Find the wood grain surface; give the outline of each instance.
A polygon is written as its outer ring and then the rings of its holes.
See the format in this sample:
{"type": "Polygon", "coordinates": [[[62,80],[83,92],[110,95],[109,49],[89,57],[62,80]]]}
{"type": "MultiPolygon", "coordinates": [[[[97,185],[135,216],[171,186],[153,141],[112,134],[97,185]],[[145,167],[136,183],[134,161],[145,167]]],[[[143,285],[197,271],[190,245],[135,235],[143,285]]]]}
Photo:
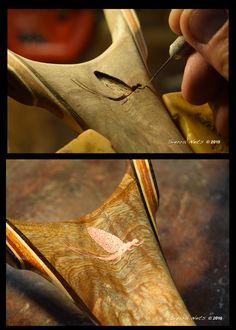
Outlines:
{"type": "MultiPolygon", "coordinates": [[[[227,177],[227,166],[226,161],[174,161],[158,161],[157,174],[159,186],[163,192],[158,217],[158,227],[163,250],[174,276],[177,281],[177,286],[182,294],[192,315],[196,315],[200,312],[207,315],[207,307],[209,303],[209,311],[214,310],[221,312],[227,309],[227,270],[222,263],[227,264],[227,249],[227,239],[220,238],[221,247],[216,256],[212,255],[213,250],[218,248],[214,243],[214,236],[219,243],[219,235],[227,234],[227,224],[222,219],[227,219],[226,204],[218,204],[222,198],[226,198],[224,184],[227,177]],[[214,221],[218,226],[210,240],[209,233],[210,227],[212,232],[211,220],[215,218],[215,213],[219,217],[214,221]],[[207,246],[210,254],[204,254],[207,246]],[[203,294],[203,290],[208,293],[207,297],[203,294]],[[189,245],[188,237],[192,241],[189,245]],[[213,282],[209,279],[216,278],[213,282]],[[176,220],[170,222],[171,218],[176,220]],[[204,300],[199,299],[204,296],[204,300]],[[222,267],[218,268],[220,263],[222,267]],[[205,207],[201,207],[203,203],[205,207]],[[223,232],[221,228],[225,228],[223,232]]],[[[143,244],[126,255],[123,261],[130,260],[130,256],[138,254],[143,248],[143,244]]],[[[127,233],[128,237],[120,235],[121,239],[126,242],[134,238],[133,233],[127,233]]],[[[97,252],[98,247],[94,241],[90,241],[92,251],[97,252]]],[[[211,324],[218,321],[199,320],[200,325],[209,322],[211,324]]],[[[21,161],[21,167],[27,169],[27,162],[21,161]]],[[[227,322],[227,312],[223,312],[224,318],[223,322],[227,322]]],[[[79,260],[84,257],[74,254],[74,258],[79,260]]],[[[44,202],[49,197],[45,190],[44,202]]],[[[96,166],[94,161],[93,173],[96,173],[96,166]]],[[[105,263],[105,270],[112,266],[105,263]]],[[[67,210],[67,216],[69,216],[73,210],[67,210]]],[[[39,204],[39,200],[34,198],[34,203],[39,204]]],[[[86,239],[91,239],[85,230],[86,239]]],[[[118,232],[113,232],[116,236],[120,237],[118,232]]],[[[96,264],[100,265],[101,261],[96,260],[96,264]]],[[[37,170],[36,162],[33,169],[37,170]]],[[[54,162],[57,168],[56,162],[60,165],[60,161],[54,162]]],[[[18,183],[24,178],[18,178],[18,183]]],[[[39,187],[35,186],[36,190],[40,191],[39,187]]],[[[14,213],[12,207],[10,214],[14,213]]],[[[42,170],[42,165],[37,169],[42,170]]],[[[117,161],[113,161],[114,166],[117,161]]],[[[13,163],[18,161],[9,161],[13,163]]],[[[12,181],[12,189],[14,184],[12,181]]]]}
{"type": "MultiPolygon", "coordinates": [[[[162,255],[157,237],[147,214],[130,164],[127,171],[115,192],[96,210],[76,221],[41,224],[24,224],[13,220],[14,225],[21,231],[46,260],[51,265],[55,268],[59,276],[45,267],[39,254],[36,258],[34,251],[29,255],[27,246],[18,239],[16,245],[12,235],[7,234],[9,246],[13,246],[25,263],[37,268],[39,272],[47,275],[57,286],[57,281],[63,284],[61,277],[67,282],[92,314],[103,325],[190,325],[194,324],[172,280],[162,255]],[[106,251],[114,254],[104,254],[106,251]]],[[[140,180],[145,170],[149,171],[145,161],[134,161],[142,165],[135,167],[138,171],[139,167],[143,167],[140,174],[140,180]]],[[[147,201],[149,194],[144,190],[147,201]]],[[[143,185],[147,185],[144,180],[143,185]]]]}
{"type": "Polygon", "coordinates": [[[49,110],[78,132],[85,129],[91,128],[103,135],[110,141],[114,150],[121,153],[146,152],[152,153],[157,152],[167,152],[192,153],[190,146],[179,143],[171,144],[170,140],[182,141],[183,137],[173,122],[150,80],[142,49],[141,39],[135,36],[141,34],[139,25],[133,23],[137,21],[134,17],[130,23],[132,15],[125,16],[122,10],[116,9],[106,9],[105,14],[112,37],[112,45],[102,54],[93,60],[85,63],[66,65],[60,65],[44,63],[29,60],[9,51],[8,56],[9,86],[9,96],[24,103],[41,107],[49,110]]]}
{"type": "MultiPolygon", "coordinates": [[[[9,152],[34,152],[55,152],[77,136],[75,132],[63,122],[48,111],[44,109],[33,106],[26,106],[9,98],[8,109],[8,134],[9,142],[8,144],[9,152]]],[[[137,9],[136,11],[139,18],[142,29],[148,49],[148,65],[151,75],[160,66],[168,55],[168,50],[169,44],[174,40],[175,35],[170,29],[168,23],[168,17],[170,10],[166,9],[137,9]]],[[[104,52],[111,44],[111,36],[103,14],[102,9],[96,9],[97,17],[95,28],[93,32],[91,41],[85,53],[79,57],[76,63],[80,63],[89,61],[95,58],[104,52]]],[[[180,90],[181,79],[181,75],[184,65],[181,61],[172,61],[160,77],[152,80],[161,95],[168,92],[180,90]]]]}

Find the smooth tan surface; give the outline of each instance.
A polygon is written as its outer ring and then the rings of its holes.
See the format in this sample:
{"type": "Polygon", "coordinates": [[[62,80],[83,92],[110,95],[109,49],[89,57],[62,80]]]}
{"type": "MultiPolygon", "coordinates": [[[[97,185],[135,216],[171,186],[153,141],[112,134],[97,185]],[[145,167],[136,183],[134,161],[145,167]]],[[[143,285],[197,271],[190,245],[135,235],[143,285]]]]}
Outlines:
{"type": "Polygon", "coordinates": [[[152,153],[159,152],[192,152],[188,145],[170,144],[171,139],[181,140],[181,134],[178,130],[168,114],[163,103],[154,87],[150,82],[150,78],[143,55],[140,51],[140,38],[137,38],[139,26],[130,23],[130,19],[123,14],[123,10],[104,10],[112,38],[112,44],[103,54],[91,61],[74,65],[56,65],[42,63],[25,59],[11,52],[8,55],[8,64],[11,75],[10,84],[12,97],[23,98],[23,102],[30,102],[27,94],[31,93],[32,102],[51,111],[76,130],[91,128],[104,136],[109,140],[116,151],[121,153],[148,152],[152,153]],[[14,87],[14,82],[21,85],[25,92],[25,101],[23,92],[19,94],[19,88],[14,87]]]}
{"type": "MultiPolygon", "coordinates": [[[[8,124],[9,142],[8,146],[9,152],[55,152],[78,135],[63,123],[47,111],[42,111],[34,108],[30,109],[26,106],[17,104],[11,100],[8,106],[8,124]]],[[[162,64],[167,57],[169,44],[175,39],[175,35],[170,29],[168,25],[168,18],[169,10],[165,9],[137,9],[136,11],[139,18],[144,36],[148,49],[148,65],[151,75],[162,64]]],[[[96,27],[93,32],[92,38],[84,55],[78,59],[77,63],[85,62],[93,59],[102,53],[111,43],[111,37],[108,28],[101,10],[97,10],[97,18],[96,27]]],[[[180,90],[181,76],[183,69],[183,65],[182,61],[172,61],[160,76],[155,78],[153,82],[156,88],[161,94],[175,90],[180,90]]]]}

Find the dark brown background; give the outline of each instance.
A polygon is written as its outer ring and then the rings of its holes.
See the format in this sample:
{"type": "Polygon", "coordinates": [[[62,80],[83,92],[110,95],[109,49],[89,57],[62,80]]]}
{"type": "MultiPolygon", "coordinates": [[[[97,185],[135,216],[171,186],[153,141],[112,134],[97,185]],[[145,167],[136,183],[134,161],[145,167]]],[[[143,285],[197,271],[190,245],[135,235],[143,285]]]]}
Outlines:
{"type": "MultiPolygon", "coordinates": [[[[153,160],[160,193],[160,205],[157,215],[157,222],[161,244],[175,282],[192,316],[207,319],[196,321],[198,325],[228,325],[228,288],[229,284],[228,275],[229,216],[228,193],[228,160],[153,160]],[[223,317],[221,321],[209,320],[215,316],[223,317]]],[[[121,160],[7,160],[7,216],[25,221],[58,221],[78,217],[95,209],[114,191],[125,171],[125,162],[121,160]]],[[[88,324],[76,307],[72,304],[52,285],[39,276],[31,272],[17,270],[7,265],[7,325],[73,325],[88,324]]]]}

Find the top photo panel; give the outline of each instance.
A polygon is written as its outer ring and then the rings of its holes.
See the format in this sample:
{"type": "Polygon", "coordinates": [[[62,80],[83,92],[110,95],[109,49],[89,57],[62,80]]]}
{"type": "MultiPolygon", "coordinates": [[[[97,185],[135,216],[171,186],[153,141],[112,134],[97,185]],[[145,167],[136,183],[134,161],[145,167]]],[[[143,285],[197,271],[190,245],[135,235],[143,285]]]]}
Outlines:
{"type": "Polygon", "coordinates": [[[7,9],[8,23],[7,31],[8,45],[8,109],[7,113],[8,137],[8,153],[195,153],[228,153],[228,23],[228,9],[55,9],[7,9]]]}

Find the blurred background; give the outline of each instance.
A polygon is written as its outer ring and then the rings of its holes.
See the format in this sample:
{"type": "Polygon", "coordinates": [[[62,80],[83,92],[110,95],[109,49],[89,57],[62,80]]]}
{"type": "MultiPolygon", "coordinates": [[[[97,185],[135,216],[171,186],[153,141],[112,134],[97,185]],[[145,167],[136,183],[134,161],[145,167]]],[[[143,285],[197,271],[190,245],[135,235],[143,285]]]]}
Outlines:
{"type": "MultiPolygon", "coordinates": [[[[152,163],[155,171],[160,194],[160,203],[156,218],[160,242],[171,273],[178,289],[188,309],[198,325],[229,325],[229,160],[189,160],[153,160],[152,163]]],[[[61,160],[7,160],[6,185],[7,190],[6,209],[7,217],[26,222],[34,222],[39,221],[45,223],[52,221],[56,222],[80,217],[96,209],[109,197],[118,185],[125,172],[126,164],[125,160],[61,160]]],[[[29,271],[19,270],[7,265],[7,289],[6,294],[7,310],[6,321],[8,326],[17,325],[82,325],[90,323],[81,312],[56,288],[42,277],[29,271]]]]}
{"type": "MultiPolygon", "coordinates": [[[[96,9],[83,10],[79,9],[34,10],[10,9],[8,13],[8,48],[21,55],[34,60],[56,63],[79,63],[94,59],[108,48],[111,43],[111,37],[102,10],[96,9]]],[[[55,152],[78,135],[45,109],[22,105],[8,97],[8,152],[55,152]]],[[[175,40],[176,36],[170,29],[168,23],[169,9],[136,9],[148,50],[148,65],[151,77],[169,55],[169,45],[175,40]]],[[[171,61],[161,74],[152,81],[160,94],[180,90],[183,68],[183,61],[171,61]]]]}

